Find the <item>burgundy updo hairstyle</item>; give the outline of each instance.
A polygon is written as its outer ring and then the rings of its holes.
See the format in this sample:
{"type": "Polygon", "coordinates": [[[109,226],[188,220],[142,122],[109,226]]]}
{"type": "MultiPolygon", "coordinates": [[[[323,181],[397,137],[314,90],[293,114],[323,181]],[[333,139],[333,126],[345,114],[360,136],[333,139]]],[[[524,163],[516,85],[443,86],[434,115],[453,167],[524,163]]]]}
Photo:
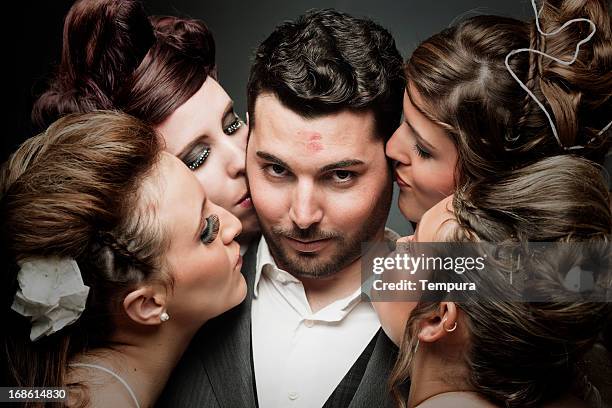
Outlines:
{"type": "Polygon", "coordinates": [[[153,125],[161,123],[200,88],[208,76],[215,78],[215,44],[211,33],[201,20],[164,16],[148,17],[141,2],[134,0],[80,0],[73,5],[65,19],[61,62],[47,89],[34,104],[32,115],[33,124],[42,130],[61,116],[71,113],[82,113],[100,109],[121,110],[153,125]]]}

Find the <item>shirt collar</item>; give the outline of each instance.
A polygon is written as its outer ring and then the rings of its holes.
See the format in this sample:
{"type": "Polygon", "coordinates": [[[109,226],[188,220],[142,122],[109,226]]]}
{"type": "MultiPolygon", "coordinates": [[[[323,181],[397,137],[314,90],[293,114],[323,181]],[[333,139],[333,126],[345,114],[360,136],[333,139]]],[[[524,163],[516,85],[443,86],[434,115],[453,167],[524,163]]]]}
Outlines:
{"type": "Polygon", "coordinates": [[[262,235],[259,242],[256,259],[256,271],[254,285],[254,297],[257,298],[258,296],[258,288],[262,273],[264,268],[268,269],[269,264],[273,270],[278,270],[277,266],[270,252],[266,241],[263,235],[262,235]]]}
{"type": "MultiPolygon", "coordinates": [[[[259,283],[263,273],[269,278],[284,284],[290,282],[302,284],[297,278],[285,271],[278,268],[270,252],[265,238],[261,236],[256,259],[256,272],[254,286],[254,297],[257,298],[258,296],[259,283]]],[[[340,320],[344,314],[349,312],[361,299],[361,290],[360,288],[352,294],[344,298],[337,300],[322,310],[320,314],[325,320],[334,321],[340,320]],[[338,316],[337,312],[345,312],[338,316]]]]}
{"type": "MultiPolygon", "coordinates": [[[[262,234],[260,238],[256,259],[256,272],[254,284],[254,297],[258,298],[258,287],[264,267],[270,278],[285,281],[294,281],[299,282],[299,280],[287,272],[279,269],[270,252],[267,242],[262,234]],[[269,268],[265,266],[270,265],[269,268]]],[[[388,242],[395,242],[400,236],[396,232],[389,228],[385,228],[384,233],[384,240],[388,242]]],[[[353,304],[355,299],[361,290],[345,299],[341,299],[340,301],[347,300],[347,304],[343,308],[348,308],[353,304]]]]}

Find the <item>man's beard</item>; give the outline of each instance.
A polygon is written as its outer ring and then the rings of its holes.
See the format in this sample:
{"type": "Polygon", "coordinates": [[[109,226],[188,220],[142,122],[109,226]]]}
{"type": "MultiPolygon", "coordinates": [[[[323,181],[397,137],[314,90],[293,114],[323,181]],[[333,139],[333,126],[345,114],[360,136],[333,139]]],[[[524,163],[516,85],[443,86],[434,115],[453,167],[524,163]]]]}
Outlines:
{"type": "Polygon", "coordinates": [[[362,243],[370,241],[385,223],[388,215],[391,199],[391,188],[387,188],[380,196],[376,206],[371,213],[366,216],[363,223],[358,231],[350,236],[341,231],[322,231],[316,223],[306,229],[300,229],[294,224],[292,229],[287,229],[277,226],[268,227],[260,220],[261,229],[271,254],[279,268],[298,278],[323,278],[334,274],[342,270],[357,260],[361,257],[362,243]],[[311,241],[325,239],[331,240],[326,246],[336,245],[334,252],[327,260],[321,258],[320,254],[312,253],[303,253],[291,254],[289,249],[281,243],[284,238],[290,238],[311,241]]]}

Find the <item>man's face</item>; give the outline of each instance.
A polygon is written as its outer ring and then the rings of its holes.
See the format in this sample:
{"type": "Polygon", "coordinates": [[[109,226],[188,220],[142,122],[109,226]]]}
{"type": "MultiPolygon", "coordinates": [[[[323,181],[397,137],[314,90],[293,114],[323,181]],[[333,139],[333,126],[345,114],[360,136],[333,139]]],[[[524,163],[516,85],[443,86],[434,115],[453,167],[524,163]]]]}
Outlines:
{"type": "Polygon", "coordinates": [[[247,151],[247,174],[253,202],[267,243],[278,266],[297,277],[308,278],[326,277],[337,272],[359,259],[362,242],[381,239],[391,200],[392,185],[384,150],[384,141],[375,137],[374,117],[371,112],[360,113],[344,111],[310,119],[303,118],[283,105],[274,94],[265,93],[258,96],[254,107],[255,125],[251,130],[247,151]]]}

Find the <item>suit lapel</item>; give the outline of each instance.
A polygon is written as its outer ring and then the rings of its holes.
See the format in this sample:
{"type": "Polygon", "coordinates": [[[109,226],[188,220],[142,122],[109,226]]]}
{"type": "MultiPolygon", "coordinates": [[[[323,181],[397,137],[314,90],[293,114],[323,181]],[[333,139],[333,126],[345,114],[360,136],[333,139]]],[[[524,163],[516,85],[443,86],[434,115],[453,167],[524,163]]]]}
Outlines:
{"type": "Polygon", "coordinates": [[[257,238],[245,254],[242,272],[247,282],[247,296],[243,303],[218,318],[211,320],[207,325],[207,329],[202,334],[202,344],[206,345],[200,349],[200,355],[220,407],[232,408],[239,407],[257,407],[254,386],[254,378],[252,366],[251,329],[251,306],[255,274],[257,248],[259,240],[257,238]]]}
{"type": "Polygon", "coordinates": [[[378,333],[375,348],[369,361],[362,379],[349,406],[351,408],[374,407],[394,407],[388,384],[389,375],[397,358],[397,349],[384,332],[380,329],[378,333]]]}

